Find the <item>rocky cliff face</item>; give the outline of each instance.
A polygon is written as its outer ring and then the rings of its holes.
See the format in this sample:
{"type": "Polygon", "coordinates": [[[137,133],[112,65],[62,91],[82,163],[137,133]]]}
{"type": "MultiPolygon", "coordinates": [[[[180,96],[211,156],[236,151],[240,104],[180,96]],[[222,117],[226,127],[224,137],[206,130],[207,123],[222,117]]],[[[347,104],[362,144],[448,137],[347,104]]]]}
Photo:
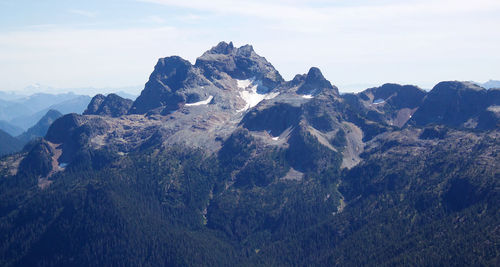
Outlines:
{"type": "Polygon", "coordinates": [[[93,97],[87,108],[83,113],[83,115],[100,115],[105,116],[118,117],[127,114],[132,106],[133,102],[132,100],[123,98],[115,94],[110,94],[106,96],[102,95],[103,94],[99,94],[93,97]]]}

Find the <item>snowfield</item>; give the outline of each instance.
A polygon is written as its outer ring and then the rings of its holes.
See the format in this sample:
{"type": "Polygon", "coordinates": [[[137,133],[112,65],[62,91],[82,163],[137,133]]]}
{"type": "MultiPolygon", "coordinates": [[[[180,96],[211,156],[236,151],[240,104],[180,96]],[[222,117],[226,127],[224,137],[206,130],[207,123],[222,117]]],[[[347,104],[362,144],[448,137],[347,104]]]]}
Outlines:
{"type": "Polygon", "coordinates": [[[262,85],[261,81],[254,81],[250,79],[244,80],[236,80],[237,82],[238,89],[240,89],[240,96],[246,103],[245,107],[237,111],[242,112],[254,107],[264,99],[271,99],[279,95],[279,92],[268,93],[266,94],[261,94],[257,92],[258,87],[262,85]]]}
{"type": "Polygon", "coordinates": [[[198,102],[185,104],[185,106],[191,106],[206,105],[210,103],[213,98],[214,97],[210,95],[206,100],[200,101],[198,102]]]}

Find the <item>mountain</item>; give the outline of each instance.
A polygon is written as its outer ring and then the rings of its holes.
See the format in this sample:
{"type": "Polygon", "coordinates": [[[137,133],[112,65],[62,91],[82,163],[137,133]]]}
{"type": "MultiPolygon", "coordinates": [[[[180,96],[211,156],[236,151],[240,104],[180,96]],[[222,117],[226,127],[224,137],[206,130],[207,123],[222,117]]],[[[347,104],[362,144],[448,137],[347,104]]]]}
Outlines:
{"type": "Polygon", "coordinates": [[[481,86],[486,89],[499,88],[500,88],[500,81],[496,80],[490,80],[484,83],[475,83],[481,86]]]}
{"type": "Polygon", "coordinates": [[[294,78],[294,82],[303,82],[300,86],[297,91],[298,94],[305,95],[317,95],[318,91],[325,90],[335,90],[338,96],[338,89],[333,87],[329,81],[325,79],[320,70],[316,67],[312,67],[306,75],[299,75],[294,78]]]}
{"type": "Polygon", "coordinates": [[[57,110],[64,114],[73,113],[82,113],[89,102],[91,98],[87,96],[77,96],[77,97],[55,104],[29,115],[22,116],[18,116],[11,119],[10,122],[20,127],[27,128],[33,125],[41,119],[45,114],[51,110],[57,110]]]}
{"type": "MultiPolygon", "coordinates": [[[[220,93],[220,88],[232,91],[247,84],[258,84],[257,89],[258,93],[267,93],[283,81],[282,77],[266,59],[256,54],[251,46],[244,46],[236,49],[232,43],[221,42],[196,60],[195,66],[188,61],[176,56],[165,58],[159,60],[144,89],[134,103],[130,111],[131,114],[142,114],[159,108],[156,112],[166,113],[177,109],[183,104],[195,103],[208,98],[211,94],[220,93]],[[237,85],[234,81],[240,81],[237,85]]],[[[227,105],[234,105],[230,102],[239,101],[225,93],[224,97],[227,105]]]]}
{"type": "Polygon", "coordinates": [[[498,191],[500,152],[499,90],[488,90],[467,82],[450,81],[439,83],[429,93],[411,85],[386,84],[355,94],[343,94],[314,67],[288,81],[249,45],[236,47],[231,43],[222,42],[201,55],[194,64],[177,56],[160,58],[139,97],[133,102],[114,95],[95,95],[83,114],[67,114],[53,122],[44,137],[28,144],[22,152],[3,157],[0,164],[0,266],[55,265],[280,266],[454,265],[497,265],[500,258],[498,229],[500,195],[498,191]]]}
{"type": "Polygon", "coordinates": [[[2,130],[0,130],[0,156],[20,151],[22,148],[22,143],[15,138],[10,135],[2,130]]]}
{"type": "Polygon", "coordinates": [[[8,92],[0,91],[0,100],[9,101],[15,100],[26,97],[26,95],[17,93],[18,92],[8,92]]]}
{"type": "Polygon", "coordinates": [[[0,99],[6,99],[4,100],[14,99],[18,99],[35,94],[41,94],[39,93],[56,95],[67,94],[76,94],[81,95],[92,96],[100,93],[105,94],[114,93],[126,98],[130,98],[123,95],[126,95],[135,98],[140,91],[140,86],[109,87],[101,87],[97,88],[93,87],[62,88],[59,88],[43,84],[35,83],[14,92],[4,92],[0,91],[0,99]]]}
{"type": "Polygon", "coordinates": [[[63,115],[58,111],[56,110],[49,110],[34,126],[30,128],[25,132],[18,136],[17,137],[19,140],[25,144],[34,139],[40,137],[44,137],[48,130],[51,124],[60,117],[63,115]]]}
{"type": "Polygon", "coordinates": [[[11,124],[9,122],[5,121],[0,121],[0,130],[2,130],[6,132],[12,136],[16,136],[22,133],[24,131],[21,128],[11,124]]]}
{"type": "Polygon", "coordinates": [[[129,99],[125,99],[115,94],[110,94],[106,96],[101,94],[97,94],[99,95],[94,96],[89,104],[87,108],[83,113],[83,115],[99,115],[117,117],[127,114],[128,110],[132,107],[133,101],[129,99]]]}
{"type": "Polygon", "coordinates": [[[27,129],[32,126],[38,121],[51,109],[57,110],[64,114],[71,113],[82,113],[90,101],[91,97],[80,95],[76,95],[72,93],[58,94],[37,93],[29,96],[7,101],[5,100],[0,101],[0,120],[4,120],[15,126],[23,129],[27,129]]]}
{"type": "Polygon", "coordinates": [[[497,107],[500,105],[500,100],[498,94],[498,90],[487,90],[472,83],[452,81],[454,82],[441,82],[434,87],[425,98],[422,104],[411,119],[411,123],[421,126],[432,124],[442,124],[454,127],[477,128],[477,127],[493,129],[497,128],[500,124],[497,107]],[[479,117],[489,116],[486,113],[492,113],[491,121],[486,124],[479,124],[479,117]]]}
{"type": "Polygon", "coordinates": [[[418,109],[427,93],[423,90],[415,86],[407,85],[404,86],[396,84],[385,84],[381,86],[367,89],[358,94],[346,94],[342,97],[348,102],[351,107],[355,109],[356,113],[362,114],[373,121],[389,125],[393,125],[399,127],[403,127],[406,123],[418,109]]]}

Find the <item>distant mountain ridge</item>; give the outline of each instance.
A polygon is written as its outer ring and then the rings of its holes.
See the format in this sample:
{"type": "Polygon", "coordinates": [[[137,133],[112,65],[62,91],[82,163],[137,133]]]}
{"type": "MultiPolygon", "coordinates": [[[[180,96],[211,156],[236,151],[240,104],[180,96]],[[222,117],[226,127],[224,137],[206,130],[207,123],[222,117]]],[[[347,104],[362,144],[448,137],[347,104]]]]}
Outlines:
{"type": "Polygon", "coordinates": [[[21,141],[10,135],[2,130],[0,130],[0,157],[5,155],[8,154],[17,152],[21,150],[23,145],[21,141]]]}
{"type": "Polygon", "coordinates": [[[500,81],[498,80],[490,80],[484,83],[475,83],[478,84],[480,86],[484,87],[485,89],[500,88],[500,81]]]}
{"type": "Polygon", "coordinates": [[[17,139],[18,139],[25,144],[32,140],[36,138],[43,137],[44,137],[52,123],[63,115],[59,111],[55,110],[49,110],[35,125],[31,127],[25,132],[18,136],[17,135],[17,139]]]}
{"type": "Polygon", "coordinates": [[[90,101],[91,97],[70,93],[53,95],[55,94],[38,93],[29,96],[7,101],[8,100],[0,100],[0,120],[4,120],[13,125],[22,129],[27,129],[32,126],[37,122],[51,109],[57,110],[64,114],[71,113],[82,113],[90,101]]]}

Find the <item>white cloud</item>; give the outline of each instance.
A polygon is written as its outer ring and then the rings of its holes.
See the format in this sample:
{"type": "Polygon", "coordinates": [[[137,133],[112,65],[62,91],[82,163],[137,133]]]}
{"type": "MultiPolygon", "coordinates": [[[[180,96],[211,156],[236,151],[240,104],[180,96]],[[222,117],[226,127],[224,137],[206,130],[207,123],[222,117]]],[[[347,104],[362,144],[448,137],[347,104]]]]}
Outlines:
{"type": "Polygon", "coordinates": [[[220,14],[233,15],[242,15],[260,18],[280,20],[284,19],[289,20],[308,20],[313,22],[330,21],[349,19],[382,19],[401,18],[411,16],[415,16],[422,17],[436,15],[445,15],[476,12],[493,11],[500,9],[500,1],[494,0],[477,0],[473,2],[464,0],[449,0],[395,1],[356,1],[357,4],[346,5],[344,1],[292,1],[246,0],[237,1],[231,0],[214,0],[210,1],[200,0],[183,1],[171,0],[141,0],[139,1],[191,9],[212,12],[220,14]]]}
{"type": "Polygon", "coordinates": [[[169,17],[143,13],[144,20],[130,19],[129,25],[149,23],[151,28],[104,29],[94,25],[92,31],[85,26],[65,27],[50,25],[12,32],[0,31],[0,72],[5,78],[0,81],[0,89],[10,86],[15,87],[35,82],[39,82],[59,87],[106,86],[113,87],[145,83],[158,57],[179,55],[192,61],[219,41],[234,41],[235,45],[252,44],[258,53],[266,57],[288,80],[298,73],[305,73],[310,66],[319,66],[327,78],[337,85],[360,84],[380,84],[386,82],[411,83],[429,87],[441,80],[455,79],[462,80],[484,80],[500,78],[500,35],[496,34],[500,25],[500,0],[478,0],[474,2],[461,0],[410,0],[406,1],[384,0],[360,1],[275,1],[253,0],[233,1],[223,0],[203,1],[143,0],[147,2],[182,8],[169,17]],[[167,24],[175,23],[176,27],[160,27],[167,24]]]}
{"type": "Polygon", "coordinates": [[[181,55],[192,60],[204,50],[197,42],[191,42],[188,36],[197,36],[187,31],[180,31],[172,27],[114,29],[99,29],[93,30],[56,27],[48,29],[20,31],[0,34],[0,72],[3,76],[0,86],[0,90],[7,90],[20,89],[29,84],[37,82],[55,87],[118,87],[145,83],[158,58],[173,55],[181,55]]]}

